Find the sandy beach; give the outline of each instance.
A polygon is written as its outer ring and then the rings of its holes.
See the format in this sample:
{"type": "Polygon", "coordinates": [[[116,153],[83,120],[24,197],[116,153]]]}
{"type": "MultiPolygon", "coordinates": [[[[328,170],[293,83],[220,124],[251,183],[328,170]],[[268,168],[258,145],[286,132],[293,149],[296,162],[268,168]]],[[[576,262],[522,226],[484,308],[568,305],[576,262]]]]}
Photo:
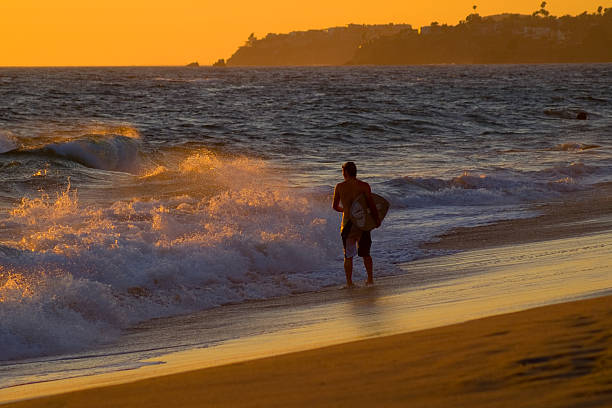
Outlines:
{"type": "MultiPolygon", "coordinates": [[[[313,325],[310,331],[281,335],[274,340],[278,355],[262,358],[258,354],[246,352],[240,361],[213,367],[194,360],[190,366],[170,375],[162,370],[156,375],[128,377],[117,384],[7,404],[11,407],[70,407],[258,406],[398,406],[431,407],[467,406],[472,407],[531,407],[610,406],[612,402],[612,297],[610,293],[610,186],[563,203],[550,204],[539,208],[545,214],[535,219],[505,221],[487,226],[452,231],[427,247],[441,249],[470,249],[462,254],[423,260],[406,265],[406,277],[379,280],[378,293],[363,291],[339,291],[305,296],[301,302],[322,306],[348,298],[349,312],[360,315],[361,325],[376,328],[353,333],[346,325],[313,325]],[[422,275],[435,284],[435,270],[442,270],[447,260],[453,259],[451,269],[472,261],[474,265],[461,269],[466,283],[458,282],[452,285],[466,301],[429,310],[427,304],[422,314],[409,314],[421,303],[436,302],[434,288],[409,293],[407,282],[420,280],[422,275]],[[471,269],[484,269],[495,279],[502,281],[532,275],[553,283],[530,292],[527,287],[541,283],[524,280],[525,292],[504,293],[508,285],[481,287],[479,276],[469,277],[471,269]],[[581,275],[574,281],[565,278],[554,284],[555,276],[579,271],[598,270],[591,280],[581,275]],[[332,337],[333,330],[350,332],[346,337],[332,337]],[[448,325],[452,318],[467,322],[448,325]],[[484,290],[490,298],[477,299],[484,290]],[[567,299],[593,297],[597,298],[575,301],[567,299]],[[540,307],[535,306],[557,302],[563,303],[540,307]],[[350,341],[361,336],[366,340],[350,341]]],[[[340,307],[331,307],[317,311],[327,315],[340,307]]]]}
{"type": "Polygon", "coordinates": [[[463,406],[478,407],[530,407],[609,406],[612,402],[612,312],[612,296],[539,308],[424,331],[374,339],[151,379],[126,384],[71,393],[6,405],[12,407],[112,407],[283,406],[396,406],[435,407],[463,406]]]}

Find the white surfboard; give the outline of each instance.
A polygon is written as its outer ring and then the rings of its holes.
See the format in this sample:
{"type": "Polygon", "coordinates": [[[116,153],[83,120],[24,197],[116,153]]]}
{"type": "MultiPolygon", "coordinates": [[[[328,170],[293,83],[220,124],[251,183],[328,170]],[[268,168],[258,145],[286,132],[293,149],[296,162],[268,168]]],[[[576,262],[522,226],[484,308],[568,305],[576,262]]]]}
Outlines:
{"type": "MultiPolygon", "coordinates": [[[[355,226],[363,231],[369,231],[376,227],[376,224],[368,205],[364,194],[360,194],[353,202],[350,209],[350,218],[355,226]]],[[[378,212],[381,223],[385,217],[390,205],[388,201],[380,195],[371,194],[378,212]]]]}

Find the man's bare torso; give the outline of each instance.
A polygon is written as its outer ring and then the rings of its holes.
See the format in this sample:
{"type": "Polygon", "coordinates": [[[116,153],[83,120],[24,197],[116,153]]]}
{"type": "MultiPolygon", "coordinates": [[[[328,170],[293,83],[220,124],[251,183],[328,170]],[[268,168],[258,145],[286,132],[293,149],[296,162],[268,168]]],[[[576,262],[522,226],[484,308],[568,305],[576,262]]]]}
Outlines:
{"type": "Polygon", "coordinates": [[[336,185],[335,194],[339,196],[343,211],[342,226],[343,228],[349,220],[350,208],[354,200],[361,194],[366,194],[370,193],[370,186],[366,183],[355,178],[352,178],[336,185]]]}

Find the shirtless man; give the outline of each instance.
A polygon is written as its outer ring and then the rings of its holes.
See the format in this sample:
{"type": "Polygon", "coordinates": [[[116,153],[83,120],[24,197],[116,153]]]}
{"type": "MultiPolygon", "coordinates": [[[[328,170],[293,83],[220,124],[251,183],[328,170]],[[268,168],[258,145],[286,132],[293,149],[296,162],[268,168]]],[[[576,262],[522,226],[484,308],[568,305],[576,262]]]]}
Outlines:
{"type": "Polygon", "coordinates": [[[356,254],[362,257],[367,273],[367,285],[373,284],[373,263],[370,255],[371,239],[370,231],[362,231],[353,225],[349,217],[349,211],[354,199],[361,194],[365,195],[371,213],[374,218],[377,227],[380,226],[379,215],[371,195],[371,189],[368,183],[362,181],[356,178],[357,174],[357,169],[355,163],[351,162],[345,162],[342,167],[342,173],[345,181],[336,185],[333,198],[333,209],[343,213],[341,228],[341,233],[344,249],[344,266],[346,277],[347,287],[354,287],[352,280],[353,258],[356,254]]]}

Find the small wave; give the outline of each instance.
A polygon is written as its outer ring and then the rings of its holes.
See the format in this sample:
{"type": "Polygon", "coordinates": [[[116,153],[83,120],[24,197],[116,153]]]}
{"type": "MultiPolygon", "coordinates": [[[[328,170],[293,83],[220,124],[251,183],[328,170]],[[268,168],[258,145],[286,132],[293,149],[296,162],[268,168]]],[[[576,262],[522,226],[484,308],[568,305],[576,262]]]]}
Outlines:
{"type": "Polygon", "coordinates": [[[564,179],[566,177],[577,178],[590,175],[597,171],[596,167],[587,165],[581,162],[574,162],[572,163],[559,165],[551,168],[545,169],[540,171],[539,174],[551,178],[560,178],[564,179]]]}
{"type": "Polygon", "coordinates": [[[383,183],[385,189],[391,192],[390,201],[394,207],[405,208],[425,208],[435,206],[484,206],[518,204],[526,203],[542,199],[546,200],[556,196],[560,193],[580,190],[587,187],[582,181],[603,170],[596,166],[590,166],[579,162],[550,167],[542,170],[529,172],[504,169],[489,174],[472,172],[465,172],[458,176],[447,179],[432,177],[404,177],[388,181],[383,183]]]}
{"type": "Polygon", "coordinates": [[[10,132],[0,132],[0,154],[8,153],[22,155],[49,155],[58,156],[79,163],[88,167],[104,170],[135,172],[140,168],[140,133],[135,127],[125,124],[92,122],[94,123],[71,123],[60,126],[56,125],[42,126],[39,134],[34,137],[22,135],[17,136],[10,132]]]}
{"type": "Polygon", "coordinates": [[[143,179],[150,179],[158,177],[164,175],[168,173],[168,168],[164,166],[160,165],[159,165],[149,170],[139,178],[143,179]]]}
{"type": "Polygon", "coordinates": [[[208,82],[212,80],[211,78],[190,78],[188,79],[180,78],[158,77],[157,76],[154,80],[154,81],[167,82],[186,83],[201,82],[208,82]]]}
{"type": "Polygon", "coordinates": [[[48,124],[41,124],[38,135],[33,138],[26,138],[22,136],[20,140],[25,147],[33,148],[37,148],[47,144],[64,142],[80,138],[86,136],[122,136],[133,139],[141,139],[140,133],[137,128],[126,123],[102,122],[92,121],[94,122],[83,122],[77,121],[74,123],[48,124]]]}
{"type": "Polygon", "coordinates": [[[37,148],[28,148],[17,150],[12,150],[3,153],[16,153],[22,155],[48,155],[57,156],[95,169],[136,173],[140,170],[141,163],[140,156],[140,143],[138,139],[129,136],[107,134],[103,135],[93,134],[63,141],[50,143],[37,148]]]}
{"type": "Polygon", "coordinates": [[[607,99],[590,96],[581,96],[580,99],[597,102],[602,102],[607,103],[608,101],[607,99]]]}
{"type": "Polygon", "coordinates": [[[515,148],[513,149],[500,150],[499,153],[523,153],[527,151],[526,149],[515,148]]]}
{"type": "Polygon", "coordinates": [[[392,206],[399,208],[425,208],[437,206],[481,206],[515,204],[523,202],[525,185],[521,182],[479,174],[465,173],[451,179],[446,179],[422,177],[405,177],[394,180],[390,183],[394,186],[390,199],[392,206]]]}
{"type": "Polygon", "coordinates": [[[134,139],[140,139],[141,137],[140,132],[134,127],[127,124],[92,124],[85,127],[81,133],[81,134],[96,135],[125,136],[123,137],[134,139]]]}
{"type": "Polygon", "coordinates": [[[565,109],[545,109],[544,114],[548,116],[566,119],[585,120],[589,118],[590,114],[586,111],[579,109],[575,109],[567,108],[565,109]]]}
{"type": "Polygon", "coordinates": [[[0,130],[0,154],[12,151],[18,148],[18,144],[15,136],[11,132],[5,131],[0,130]]]}
{"type": "Polygon", "coordinates": [[[550,150],[557,151],[582,151],[592,149],[600,148],[600,145],[592,144],[587,144],[575,142],[569,142],[565,143],[559,144],[550,150]]]}
{"type": "MultiPolygon", "coordinates": [[[[573,152],[577,152],[600,148],[601,145],[576,142],[567,142],[558,144],[551,148],[538,150],[541,151],[558,151],[573,152]]],[[[503,154],[512,153],[522,153],[529,152],[529,149],[519,148],[511,148],[513,149],[498,150],[498,152],[503,154]]],[[[533,150],[538,151],[537,148],[533,150]]]]}
{"type": "Polygon", "coordinates": [[[138,141],[132,138],[120,135],[90,135],[82,138],[66,142],[47,145],[44,149],[52,152],[58,155],[89,167],[104,170],[131,172],[136,172],[139,167],[139,150],[138,141]]]}

